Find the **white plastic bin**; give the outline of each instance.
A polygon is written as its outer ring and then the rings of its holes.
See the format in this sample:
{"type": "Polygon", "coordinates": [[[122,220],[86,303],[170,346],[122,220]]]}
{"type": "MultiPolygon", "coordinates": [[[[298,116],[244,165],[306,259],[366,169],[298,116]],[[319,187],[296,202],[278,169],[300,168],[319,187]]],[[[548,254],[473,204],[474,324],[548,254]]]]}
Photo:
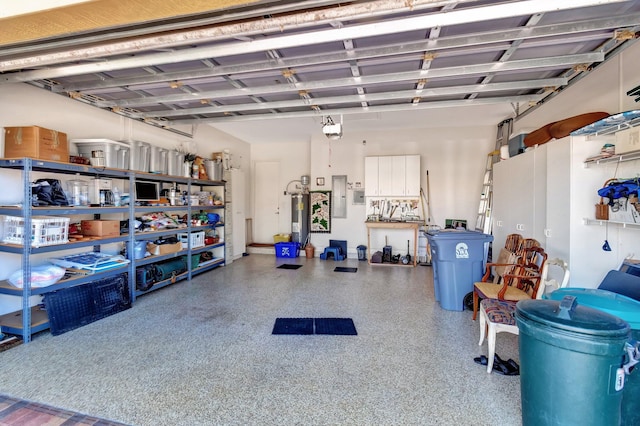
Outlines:
{"type": "Polygon", "coordinates": [[[152,173],[167,174],[167,150],[156,146],[150,146],[150,167],[149,171],[152,173]]]}
{"type": "Polygon", "coordinates": [[[124,169],[129,169],[130,165],[129,158],[129,145],[125,143],[107,139],[73,139],[71,140],[77,147],[80,156],[90,159],[93,157],[99,157],[99,155],[92,155],[92,152],[102,151],[102,154],[104,158],[104,167],[124,169]]]}
{"type": "Polygon", "coordinates": [[[167,154],[167,174],[174,176],[184,176],[184,170],[183,166],[184,162],[184,154],[176,150],[170,150],[167,154]]]}
{"type": "Polygon", "coordinates": [[[24,217],[4,216],[4,229],[2,242],[12,244],[20,244],[24,246],[25,238],[31,239],[31,246],[36,247],[64,244],[68,243],[68,230],[70,218],[45,216],[33,216],[31,223],[31,230],[26,230],[24,226],[24,217]]]}
{"type": "Polygon", "coordinates": [[[150,144],[146,142],[138,141],[135,140],[128,142],[130,146],[130,169],[137,171],[149,172],[150,168],[150,144]]]}
{"type": "Polygon", "coordinates": [[[205,246],[205,231],[197,231],[190,234],[186,233],[177,233],[178,238],[182,245],[183,249],[187,249],[189,242],[189,238],[191,241],[191,249],[203,247],[205,246]]]}

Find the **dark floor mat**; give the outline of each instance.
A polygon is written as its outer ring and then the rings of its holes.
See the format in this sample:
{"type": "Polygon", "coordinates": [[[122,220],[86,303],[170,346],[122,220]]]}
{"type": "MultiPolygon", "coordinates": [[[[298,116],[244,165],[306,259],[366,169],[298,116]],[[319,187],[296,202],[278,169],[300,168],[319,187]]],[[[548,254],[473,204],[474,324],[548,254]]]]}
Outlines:
{"type": "Polygon", "coordinates": [[[314,322],[313,318],[277,318],[273,328],[272,334],[277,335],[308,335],[313,334],[314,330],[313,324],[314,322]]]}
{"type": "Polygon", "coordinates": [[[358,268],[354,267],[336,267],[334,270],[334,272],[348,272],[353,273],[357,272],[358,268]]]}
{"type": "Polygon", "coordinates": [[[303,266],[304,265],[287,264],[283,264],[279,266],[276,268],[281,269],[286,269],[295,270],[303,266]]]}
{"type": "Polygon", "coordinates": [[[353,320],[350,318],[315,318],[315,334],[328,335],[357,335],[357,333],[353,320]]]}

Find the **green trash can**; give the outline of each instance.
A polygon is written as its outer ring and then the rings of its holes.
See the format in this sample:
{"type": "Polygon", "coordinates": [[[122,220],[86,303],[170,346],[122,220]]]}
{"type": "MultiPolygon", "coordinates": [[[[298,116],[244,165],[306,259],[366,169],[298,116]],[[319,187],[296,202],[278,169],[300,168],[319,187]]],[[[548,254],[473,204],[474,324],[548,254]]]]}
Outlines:
{"type": "Polygon", "coordinates": [[[527,300],[518,302],[516,309],[516,321],[519,331],[522,419],[523,426],[564,425],[599,425],[603,426],[619,425],[625,373],[621,367],[624,361],[625,345],[629,340],[629,325],[621,319],[596,309],[578,305],[575,296],[566,296],[562,301],[540,300],[527,300]]]}
{"type": "MultiPolygon", "coordinates": [[[[622,319],[630,325],[632,340],[640,341],[640,301],[609,291],[598,289],[572,288],[564,288],[555,291],[547,296],[550,300],[560,300],[567,295],[575,296],[579,304],[603,311],[622,319]]],[[[625,378],[621,412],[621,425],[640,425],[640,366],[636,366],[625,378]]]]}

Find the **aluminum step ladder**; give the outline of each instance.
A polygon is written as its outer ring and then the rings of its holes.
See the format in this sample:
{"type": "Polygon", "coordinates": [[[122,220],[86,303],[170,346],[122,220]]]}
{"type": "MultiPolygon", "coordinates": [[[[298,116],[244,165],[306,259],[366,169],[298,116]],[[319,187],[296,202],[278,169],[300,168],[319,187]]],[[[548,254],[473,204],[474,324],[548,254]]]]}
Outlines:
{"type": "Polygon", "coordinates": [[[492,234],[492,219],[491,215],[493,199],[493,166],[500,158],[500,147],[504,145],[508,144],[508,139],[512,131],[513,120],[509,119],[502,122],[498,125],[496,139],[495,149],[487,155],[486,165],[485,170],[479,205],[476,221],[475,230],[487,234],[492,234]]]}

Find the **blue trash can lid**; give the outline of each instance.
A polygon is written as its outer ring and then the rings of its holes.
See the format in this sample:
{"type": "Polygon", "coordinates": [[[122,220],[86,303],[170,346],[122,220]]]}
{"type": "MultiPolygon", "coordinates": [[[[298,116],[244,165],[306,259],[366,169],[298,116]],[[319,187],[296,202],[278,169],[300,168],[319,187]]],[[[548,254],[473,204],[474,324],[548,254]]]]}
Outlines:
{"type": "Polygon", "coordinates": [[[579,304],[603,311],[607,313],[615,316],[627,322],[633,330],[640,330],[640,302],[626,296],[605,290],[597,289],[575,288],[564,288],[557,290],[546,296],[551,300],[560,300],[567,295],[571,295],[576,297],[579,304]]]}
{"type": "Polygon", "coordinates": [[[427,237],[438,239],[484,239],[488,241],[493,241],[493,236],[489,234],[485,234],[477,231],[464,230],[452,229],[445,229],[443,230],[432,230],[427,232],[427,237]]]}
{"type": "Polygon", "coordinates": [[[629,335],[629,324],[617,317],[596,309],[579,305],[575,296],[568,296],[560,301],[552,300],[524,300],[517,303],[516,308],[516,317],[519,321],[534,322],[539,323],[540,325],[568,331],[576,334],[615,338],[623,338],[629,335]]]}

